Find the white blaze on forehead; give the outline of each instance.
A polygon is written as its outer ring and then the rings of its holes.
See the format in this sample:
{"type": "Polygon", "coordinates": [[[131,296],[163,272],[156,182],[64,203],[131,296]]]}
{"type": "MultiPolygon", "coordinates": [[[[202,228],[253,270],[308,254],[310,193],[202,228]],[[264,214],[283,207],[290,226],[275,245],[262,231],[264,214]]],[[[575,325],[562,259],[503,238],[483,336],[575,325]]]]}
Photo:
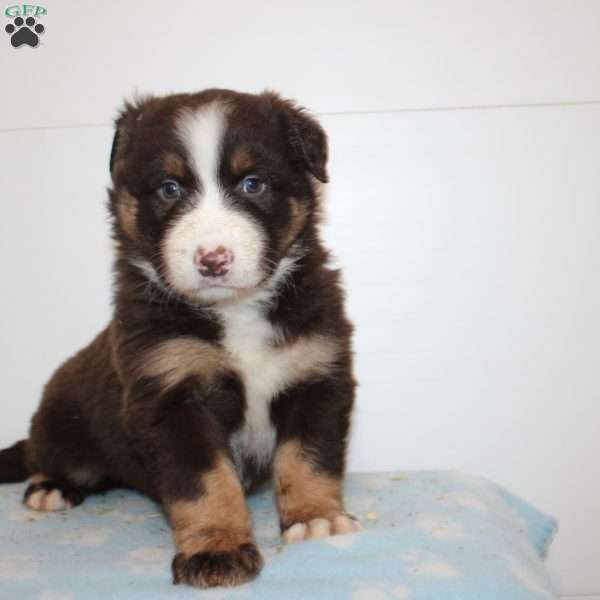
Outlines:
{"type": "Polygon", "coordinates": [[[194,193],[191,199],[194,205],[192,210],[181,215],[167,233],[163,245],[167,281],[178,291],[198,299],[220,299],[231,295],[235,289],[252,288],[258,285],[264,277],[261,263],[264,251],[265,240],[261,228],[250,216],[228,204],[226,200],[226,192],[220,184],[218,176],[225,130],[227,109],[225,105],[215,102],[194,111],[182,112],[177,125],[178,134],[186,149],[191,166],[199,182],[200,191],[194,193]],[[208,253],[220,247],[230,250],[233,255],[233,263],[227,274],[218,279],[219,286],[213,286],[199,274],[194,261],[195,253],[201,248],[208,253]]]}
{"type": "Polygon", "coordinates": [[[180,137],[186,147],[191,165],[201,182],[203,196],[205,203],[214,202],[219,203],[220,193],[218,181],[218,172],[223,142],[223,138],[225,127],[225,107],[215,102],[195,112],[184,112],[180,118],[177,128],[180,137]]]}

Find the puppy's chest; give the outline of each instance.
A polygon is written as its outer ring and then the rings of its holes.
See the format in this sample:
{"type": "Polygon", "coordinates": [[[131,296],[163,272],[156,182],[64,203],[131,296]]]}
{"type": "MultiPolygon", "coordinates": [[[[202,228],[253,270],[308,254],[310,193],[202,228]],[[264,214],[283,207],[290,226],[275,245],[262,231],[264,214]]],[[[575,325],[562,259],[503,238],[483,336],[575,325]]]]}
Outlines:
{"type": "Polygon", "coordinates": [[[245,394],[246,408],[243,426],[233,436],[231,444],[237,468],[242,472],[244,462],[252,461],[257,468],[261,469],[270,462],[276,439],[276,433],[270,418],[270,408],[272,399],[294,378],[294,356],[296,352],[294,346],[276,347],[277,332],[259,307],[252,305],[245,307],[238,307],[220,312],[224,328],[223,345],[229,359],[229,364],[238,374],[242,381],[245,394]]]}

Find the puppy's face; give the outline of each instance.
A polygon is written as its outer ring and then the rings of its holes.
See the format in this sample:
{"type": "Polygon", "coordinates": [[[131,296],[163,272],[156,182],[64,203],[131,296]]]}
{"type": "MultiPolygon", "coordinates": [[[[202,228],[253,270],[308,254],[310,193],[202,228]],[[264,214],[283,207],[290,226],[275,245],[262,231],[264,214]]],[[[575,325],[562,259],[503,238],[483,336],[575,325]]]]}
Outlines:
{"type": "Polygon", "coordinates": [[[210,90],[199,94],[150,99],[126,108],[118,120],[111,164],[113,183],[111,206],[115,219],[115,234],[127,259],[153,281],[195,302],[216,302],[267,285],[290,251],[308,221],[314,219],[316,207],[315,180],[326,181],[326,138],[318,124],[293,105],[272,94],[255,96],[220,90],[210,90]]]}

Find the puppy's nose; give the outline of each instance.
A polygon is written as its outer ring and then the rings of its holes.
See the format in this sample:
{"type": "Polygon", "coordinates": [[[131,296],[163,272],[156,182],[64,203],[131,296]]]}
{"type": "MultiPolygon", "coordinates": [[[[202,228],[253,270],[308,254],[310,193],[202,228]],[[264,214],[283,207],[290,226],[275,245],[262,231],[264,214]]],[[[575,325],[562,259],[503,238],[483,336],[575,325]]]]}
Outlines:
{"type": "Polygon", "coordinates": [[[219,277],[227,274],[233,261],[233,252],[219,245],[215,250],[206,252],[203,248],[199,248],[194,258],[195,264],[200,274],[206,277],[219,277]]]}

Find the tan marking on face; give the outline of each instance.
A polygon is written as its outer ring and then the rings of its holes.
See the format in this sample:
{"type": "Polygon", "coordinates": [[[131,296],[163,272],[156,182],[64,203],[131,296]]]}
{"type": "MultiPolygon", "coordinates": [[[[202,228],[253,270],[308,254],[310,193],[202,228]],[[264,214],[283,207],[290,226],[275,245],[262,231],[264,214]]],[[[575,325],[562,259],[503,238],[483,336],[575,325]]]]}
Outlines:
{"type": "Polygon", "coordinates": [[[314,217],[317,222],[321,223],[326,221],[326,213],[324,209],[327,195],[327,184],[320,181],[313,176],[310,176],[311,186],[316,200],[314,212],[314,217]]]}
{"type": "Polygon", "coordinates": [[[247,148],[240,146],[234,151],[231,160],[231,167],[234,175],[238,176],[252,169],[255,165],[255,161],[247,148]]]}
{"type": "Polygon", "coordinates": [[[119,195],[117,199],[117,214],[119,223],[121,228],[128,237],[132,239],[136,239],[138,233],[137,226],[138,202],[136,198],[127,191],[123,190],[119,195]]]}
{"type": "Polygon", "coordinates": [[[145,354],[141,363],[140,376],[155,377],[160,378],[165,389],[168,390],[190,376],[196,375],[209,381],[224,369],[225,357],[224,353],[215,346],[194,338],[179,337],[161,342],[145,354]]]}
{"type": "Polygon", "coordinates": [[[282,251],[284,255],[288,252],[293,243],[305,224],[308,214],[307,208],[296,197],[289,197],[290,207],[290,220],[287,233],[282,240],[282,251]]]}
{"type": "Polygon", "coordinates": [[[274,480],[280,519],[285,528],[297,523],[309,523],[315,519],[324,519],[333,520],[344,511],[343,505],[341,480],[316,470],[312,461],[297,440],[283,443],[277,451],[274,463],[274,480]]]}
{"type": "Polygon", "coordinates": [[[176,154],[172,153],[167,153],[163,158],[163,167],[166,173],[175,176],[179,178],[183,178],[186,172],[184,160],[176,154]]]}
{"type": "Polygon", "coordinates": [[[176,501],[166,508],[172,525],[177,551],[189,556],[198,552],[206,552],[232,551],[241,545],[253,542],[250,514],[246,504],[242,487],[229,460],[221,456],[212,470],[203,476],[202,481],[204,492],[197,500],[176,501]]]}

